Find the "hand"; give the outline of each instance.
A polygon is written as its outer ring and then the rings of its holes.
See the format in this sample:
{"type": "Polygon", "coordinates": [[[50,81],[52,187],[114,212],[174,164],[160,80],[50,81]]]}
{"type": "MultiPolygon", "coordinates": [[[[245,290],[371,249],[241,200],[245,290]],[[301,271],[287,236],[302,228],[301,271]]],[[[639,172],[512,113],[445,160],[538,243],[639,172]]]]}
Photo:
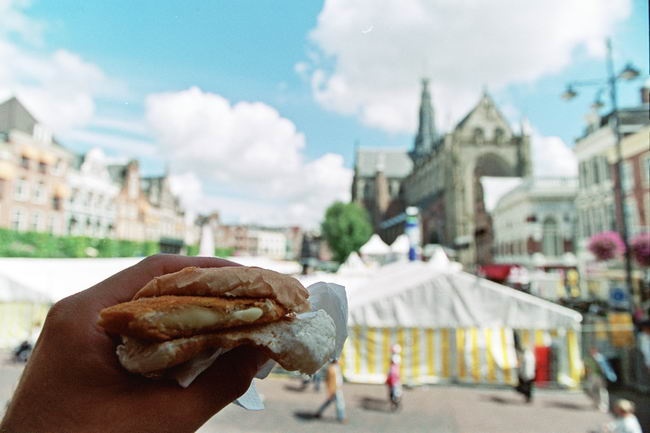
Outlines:
{"type": "Polygon", "coordinates": [[[210,267],[232,266],[237,264],[222,259],[168,255],[157,255],[148,258],[89,289],[62,300],[54,305],[49,312],[38,342],[21,378],[0,428],[1,433],[80,432],[194,432],[212,416],[245,392],[257,371],[268,359],[262,352],[251,347],[239,347],[220,357],[186,389],[169,380],[152,380],[128,373],[119,363],[115,352],[116,338],[107,334],[97,323],[99,310],[129,300],[146,283],[156,276],[177,271],[187,266],[210,267]]]}

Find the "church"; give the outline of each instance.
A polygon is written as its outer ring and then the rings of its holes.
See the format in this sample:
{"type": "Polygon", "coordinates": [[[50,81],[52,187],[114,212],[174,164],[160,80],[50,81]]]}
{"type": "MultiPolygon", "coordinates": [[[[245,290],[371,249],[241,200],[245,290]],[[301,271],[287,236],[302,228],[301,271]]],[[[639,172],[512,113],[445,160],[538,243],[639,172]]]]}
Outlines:
{"type": "Polygon", "coordinates": [[[420,102],[418,131],[411,149],[367,148],[358,147],[355,151],[354,172],[352,187],[352,200],[364,206],[369,213],[375,230],[388,244],[403,232],[408,206],[419,210],[421,245],[438,244],[455,251],[457,260],[469,269],[492,261],[492,229],[490,217],[484,208],[483,192],[480,181],[481,177],[530,177],[532,173],[530,139],[523,127],[518,131],[513,130],[486,90],[478,102],[452,130],[443,134],[436,130],[434,111],[428,80],[423,78],[420,102]]]}

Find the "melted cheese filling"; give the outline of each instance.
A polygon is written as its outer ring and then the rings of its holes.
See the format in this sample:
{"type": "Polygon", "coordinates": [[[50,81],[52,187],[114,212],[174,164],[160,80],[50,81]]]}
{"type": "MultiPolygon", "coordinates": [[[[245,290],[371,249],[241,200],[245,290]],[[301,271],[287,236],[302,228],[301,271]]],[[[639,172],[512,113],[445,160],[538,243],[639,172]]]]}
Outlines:
{"type": "Polygon", "coordinates": [[[236,311],[226,314],[208,309],[199,307],[193,308],[185,308],[181,310],[160,315],[157,319],[162,326],[169,328],[193,329],[209,327],[227,321],[228,316],[237,320],[244,322],[252,322],[260,318],[263,314],[263,309],[256,307],[252,307],[242,310],[236,311]]]}

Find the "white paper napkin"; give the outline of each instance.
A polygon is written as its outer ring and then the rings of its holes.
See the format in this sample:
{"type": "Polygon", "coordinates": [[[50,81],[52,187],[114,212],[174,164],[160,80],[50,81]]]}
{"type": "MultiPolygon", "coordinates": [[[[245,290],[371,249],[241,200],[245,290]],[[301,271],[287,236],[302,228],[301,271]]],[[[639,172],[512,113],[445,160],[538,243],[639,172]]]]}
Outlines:
{"type": "MultiPolygon", "coordinates": [[[[323,310],[330,315],[334,322],[336,331],[336,337],[335,350],[331,357],[339,358],[347,335],[347,324],[348,310],[346,292],[343,286],[331,283],[317,282],[306,288],[310,292],[309,300],[312,307],[312,311],[323,310]]],[[[184,365],[182,369],[176,372],[175,377],[180,386],[187,387],[194,381],[196,377],[209,367],[217,357],[227,352],[223,349],[217,349],[214,353],[195,358],[184,365]]],[[[252,382],[248,390],[234,403],[248,410],[264,410],[264,404],[252,382]]],[[[275,361],[269,360],[258,372],[255,378],[262,379],[267,377],[276,364],[275,361]]]]}

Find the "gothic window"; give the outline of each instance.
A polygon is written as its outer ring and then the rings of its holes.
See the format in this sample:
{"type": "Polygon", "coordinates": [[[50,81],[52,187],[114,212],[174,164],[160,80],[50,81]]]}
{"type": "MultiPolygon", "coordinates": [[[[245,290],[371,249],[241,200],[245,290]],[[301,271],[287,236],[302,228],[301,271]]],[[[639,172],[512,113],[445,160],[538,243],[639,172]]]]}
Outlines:
{"type": "Polygon", "coordinates": [[[556,256],[560,255],[560,239],[557,221],[552,217],[547,217],[543,223],[542,250],[543,254],[548,257],[556,256]]]}
{"type": "Polygon", "coordinates": [[[504,142],[504,138],[505,134],[503,128],[497,127],[494,132],[494,140],[496,144],[501,144],[504,142]]]}
{"type": "Polygon", "coordinates": [[[484,132],[482,128],[478,127],[475,127],[473,133],[473,139],[474,143],[478,144],[482,144],[484,141],[484,132]]]}

